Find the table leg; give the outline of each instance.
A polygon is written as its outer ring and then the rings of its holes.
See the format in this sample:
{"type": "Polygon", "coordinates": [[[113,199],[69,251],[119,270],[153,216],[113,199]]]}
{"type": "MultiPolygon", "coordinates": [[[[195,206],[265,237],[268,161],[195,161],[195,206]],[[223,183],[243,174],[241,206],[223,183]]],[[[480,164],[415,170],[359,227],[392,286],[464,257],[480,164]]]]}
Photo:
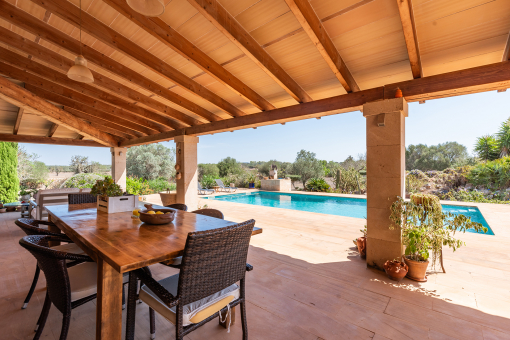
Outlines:
{"type": "MultiPolygon", "coordinates": [[[[53,226],[49,225],[48,228],[49,231],[55,233],[60,234],[61,232],[61,231],[57,226],[53,226]]],[[[52,247],[60,245],[62,243],[59,241],[50,241],[49,244],[50,247],[52,247]]],[[[51,216],[52,215],[48,214],[48,221],[51,222],[51,216]]]]}
{"type": "Polygon", "coordinates": [[[121,340],[122,334],[122,289],[123,275],[117,271],[99,257],[98,261],[97,290],[96,325],[96,340],[121,340]]]}

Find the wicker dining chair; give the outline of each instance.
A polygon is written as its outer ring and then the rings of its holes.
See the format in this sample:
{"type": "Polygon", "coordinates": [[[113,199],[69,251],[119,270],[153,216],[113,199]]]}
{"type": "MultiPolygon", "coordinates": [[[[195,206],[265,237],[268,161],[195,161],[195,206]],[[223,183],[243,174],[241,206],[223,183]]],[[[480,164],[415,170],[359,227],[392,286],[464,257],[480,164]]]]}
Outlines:
{"type": "Polygon", "coordinates": [[[69,240],[62,235],[57,236],[43,235],[32,235],[23,237],[19,242],[21,246],[28,250],[37,260],[38,266],[45,274],[47,287],[46,297],[43,306],[37,325],[34,340],[38,340],[41,335],[47,319],[50,310],[51,304],[54,304],[63,315],[63,322],[59,340],[66,340],[71,318],[71,310],[83,304],[96,298],[97,286],[97,265],[89,256],[56,250],[49,247],[49,241],[59,241],[66,242],[69,240]]]}
{"type": "Polygon", "coordinates": [[[222,219],[224,219],[224,216],[222,212],[218,210],[209,208],[205,209],[201,209],[193,211],[192,212],[192,213],[204,215],[211,217],[222,219]]]}
{"type": "Polygon", "coordinates": [[[73,204],[92,203],[96,203],[97,201],[97,196],[92,195],[89,193],[71,193],[73,194],[68,194],[68,200],[69,204],[73,204]]]}
{"type": "MultiPolygon", "coordinates": [[[[136,308],[137,297],[176,326],[176,339],[182,340],[184,336],[218,316],[221,322],[227,322],[229,328],[232,317],[232,308],[240,304],[243,335],[244,340],[248,339],[245,299],[245,279],[246,271],[250,271],[254,268],[246,263],[249,244],[255,221],[251,220],[223,228],[205,231],[189,233],[187,237],[180,273],[158,281],[154,280],[146,270],[137,270],[130,272],[126,328],[126,340],[134,340],[136,308]],[[137,277],[143,285],[138,296],[132,282],[136,282],[137,277]]],[[[154,339],[156,333],[151,333],[151,338],[154,339]]]]}
{"type": "MultiPolygon", "coordinates": [[[[204,215],[211,217],[222,219],[224,219],[224,216],[222,212],[218,210],[214,209],[199,209],[191,212],[194,213],[204,215]]],[[[177,257],[173,258],[172,259],[161,262],[160,263],[166,266],[174,268],[180,268],[182,260],[182,256],[177,257]]]]}
{"type": "Polygon", "coordinates": [[[166,207],[179,210],[186,211],[188,210],[188,207],[184,204],[177,203],[175,204],[171,204],[164,207],[166,207]]]}
{"type": "MultiPolygon", "coordinates": [[[[84,254],[83,250],[73,243],[68,237],[63,234],[55,233],[52,232],[47,229],[48,226],[56,226],[52,223],[47,221],[36,220],[27,218],[21,218],[15,221],[15,223],[18,227],[24,231],[27,236],[34,235],[40,235],[57,236],[65,239],[66,244],[52,247],[54,248],[52,249],[68,252],[79,254],[84,254]]],[[[26,309],[36,287],[40,273],[40,268],[36,263],[36,268],[34,277],[31,286],[23,304],[22,309],[26,309]]]]}

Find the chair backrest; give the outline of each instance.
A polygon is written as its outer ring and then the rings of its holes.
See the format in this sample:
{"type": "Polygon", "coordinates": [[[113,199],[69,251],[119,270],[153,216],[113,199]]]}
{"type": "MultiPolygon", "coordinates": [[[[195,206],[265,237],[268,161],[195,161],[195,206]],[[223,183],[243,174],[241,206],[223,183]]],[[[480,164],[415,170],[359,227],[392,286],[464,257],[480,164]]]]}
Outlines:
{"type": "Polygon", "coordinates": [[[244,278],[246,271],[246,263],[250,239],[255,223],[254,219],[248,221],[222,228],[188,234],[185,247],[180,271],[177,295],[181,304],[185,305],[199,300],[220,291],[244,278]]]}
{"type": "Polygon", "coordinates": [[[71,193],[73,194],[68,194],[68,204],[73,204],[92,203],[96,203],[97,201],[97,196],[92,195],[89,193],[71,193]]]}
{"type": "Polygon", "coordinates": [[[223,219],[224,219],[224,216],[222,212],[218,210],[214,209],[206,208],[208,209],[201,209],[193,211],[192,212],[192,213],[204,215],[216,218],[223,219]]]}
{"type": "Polygon", "coordinates": [[[68,256],[68,253],[55,250],[49,247],[49,241],[54,240],[59,240],[59,237],[53,236],[34,235],[30,236],[26,236],[19,240],[19,244],[30,252],[37,260],[38,265],[45,275],[47,288],[48,293],[52,303],[64,314],[70,313],[71,305],[71,291],[69,277],[67,269],[66,260],[75,259],[68,256]]]}
{"type": "Polygon", "coordinates": [[[225,187],[221,179],[217,179],[215,180],[217,184],[217,185],[221,187],[222,188],[224,188],[225,187]]]}
{"type": "Polygon", "coordinates": [[[15,224],[27,234],[25,235],[47,235],[60,236],[59,234],[51,232],[47,229],[46,228],[42,228],[38,225],[42,224],[45,225],[49,225],[50,223],[46,221],[41,221],[28,218],[21,218],[17,220],[16,219],[15,224]]]}
{"type": "Polygon", "coordinates": [[[200,182],[197,181],[198,190],[203,190],[201,186],[200,182]]]}
{"type": "Polygon", "coordinates": [[[171,204],[166,206],[166,207],[179,210],[186,211],[188,210],[188,208],[185,204],[175,203],[176,204],[171,204]]]}
{"type": "Polygon", "coordinates": [[[36,202],[37,204],[36,217],[38,220],[42,220],[43,216],[47,216],[47,211],[43,208],[46,206],[60,204],[68,204],[68,194],[73,193],[89,193],[91,189],[89,188],[82,189],[76,188],[64,188],[62,189],[51,189],[41,190],[37,193],[36,202]]]}

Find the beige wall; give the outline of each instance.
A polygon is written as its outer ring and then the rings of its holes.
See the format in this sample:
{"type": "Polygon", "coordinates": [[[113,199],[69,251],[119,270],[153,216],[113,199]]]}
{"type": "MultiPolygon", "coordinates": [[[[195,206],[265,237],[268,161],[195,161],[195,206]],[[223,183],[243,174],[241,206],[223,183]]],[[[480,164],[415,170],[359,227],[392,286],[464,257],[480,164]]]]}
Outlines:
{"type": "Polygon", "coordinates": [[[176,144],[176,164],[180,167],[175,171],[181,175],[180,179],[176,179],[176,203],[185,203],[188,207],[188,211],[196,210],[198,205],[198,199],[197,184],[198,180],[197,161],[197,145],[199,141],[199,137],[187,136],[178,136],[173,140],[176,144]]]}

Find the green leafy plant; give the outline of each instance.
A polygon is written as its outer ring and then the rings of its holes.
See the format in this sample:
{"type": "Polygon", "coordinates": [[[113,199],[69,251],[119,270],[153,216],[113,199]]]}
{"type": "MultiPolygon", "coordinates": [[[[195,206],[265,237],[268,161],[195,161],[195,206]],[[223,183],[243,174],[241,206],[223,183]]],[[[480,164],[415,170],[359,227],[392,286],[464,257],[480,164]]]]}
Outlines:
{"type": "Polygon", "coordinates": [[[127,193],[135,195],[145,195],[152,194],[153,192],[150,187],[148,181],[144,179],[135,177],[133,176],[129,176],[126,180],[126,189],[127,193]]]}
{"type": "Polygon", "coordinates": [[[480,231],[487,232],[487,228],[463,215],[455,215],[451,213],[443,213],[438,197],[434,195],[421,194],[411,195],[411,201],[406,201],[400,197],[392,204],[390,219],[392,222],[389,229],[401,228],[402,236],[402,242],[406,248],[405,254],[409,259],[417,261],[426,261],[432,251],[432,264],[435,265],[438,257],[442,250],[442,246],[447,246],[455,250],[466,243],[453,237],[456,232],[464,232],[468,229],[473,229],[478,232],[480,231]]]}
{"type": "Polygon", "coordinates": [[[306,188],[309,191],[324,192],[328,191],[330,187],[324,179],[320,178],[313,178],[307,181],[306,188]]]}
{"type": "Polygon", "coordinates": [[[479,164],[471,168],[469,173],[467,175],[469,182],[476,186],[484,186],[493,189],[500,189],[507,188],[510,184],[510,157],[505,157],[499,159],[479,164]]]}
{"type": "Polygon", "coordinates": [[[99,175],[95,174],[84,173],[80,173],[74,175],[66,180],[64,182],[61,187],[64,188],[81,188],[79,189],[88,188],[92,188],[99,179],[100,181],[103,177],[99,175]]]}
{"type": "Polygon", "coordinates": [[[216,185],[215,179],[217,179],[213,176],[211,175],[204,175],[203,177],[202,175],[201,186],[204,188],[209,188],[209,189],[216,185]]]}
{"type": "Polygon", "coordinates": [[[490,135],[487,135],[477,138],[477,141],[475,145],[474,150],[477,154],[479,158],[483,160],[488,161],[494,160],[498,158],[500,153],[499,148],[498,142],[494,136],[490,135]]]}
{"type": "Polygon", "coordinates": [[[19,195],[23,196],[25,195],[29,195],[31,194],[31,190],[29,188],[22,186],[20,191],[19,194],[19,195]]]}
{"type": "Polygon", "coordinates": [[[247,181],[250,183],[255,183],[256,177],[254,174],[252,174],[247,177],[247,181]]]}
{"type": "Polygon", "coordinates": [[[112,178],[106,177],[105,176],[104,180],[98,180],[91,190],[91,195],[99,196],[100,198],[105,199],[108,197],[115,197],[122,196],[122,190],[120,186],[114,182],[112,178]]]}

